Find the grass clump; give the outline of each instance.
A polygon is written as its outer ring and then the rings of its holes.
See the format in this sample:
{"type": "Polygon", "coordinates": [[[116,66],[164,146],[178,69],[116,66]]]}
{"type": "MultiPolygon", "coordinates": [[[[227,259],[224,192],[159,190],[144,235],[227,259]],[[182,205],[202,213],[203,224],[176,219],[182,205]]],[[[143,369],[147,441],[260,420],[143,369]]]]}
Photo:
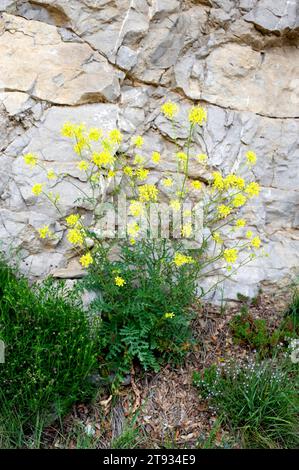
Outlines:
{"type": "Polygon", "coordinates": [[[298,385],[298,372],[295,365],[289,359],[278,362],[272,359],[261,362],[251,361],[245,364],[231,363],[224,366],[218,366],[214,365],[204,370],[203,374],[194,373],[194,384],[199,388],[201,396],[209,401],[211,407],[226,425],[234,432],[240,435],[245,447],[278,448],[294,448],[299,445],[299,431],[298,426],[299,408],[298,385]]]}
{"type": "Polygon", "coordinates": [[[0,338],[5,344],[5,363],[0,365],[1,370],[0,381],[0,425],[2,432],[10,434],[9,440],[22,440],[20,436],[42,427],[65,413],[74,402],[92,397],[94,390],[88,378],[97,365],[97,342],[95,331],[91,332],[91,326],[74,291],[67,289],[64,284],[57,284],[50,279],[39,285],[30,287],[26,279],[17,275],[4,261],[0,259],[0,338]]]}

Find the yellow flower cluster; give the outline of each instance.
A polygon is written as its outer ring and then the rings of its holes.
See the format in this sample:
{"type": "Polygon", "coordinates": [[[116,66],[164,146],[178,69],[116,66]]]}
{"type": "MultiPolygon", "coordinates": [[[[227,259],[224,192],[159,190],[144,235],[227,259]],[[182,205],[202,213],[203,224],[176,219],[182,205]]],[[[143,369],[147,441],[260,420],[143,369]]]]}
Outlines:
{"type": "Polygon", "coordinates": [[[205,163],[207,161],[208,157],[206,154],[198,154],[196,157],[199,163],[205,163]]]}
{"type": "Polygon", "coordinates": [[[183,237],[189,238],[192,234],[192,223],[189,222],[189,223],[183,225],[181,232],[183,237]]]}
{"type": "Polygon", "coordinates": [[[143,146],[144,142],[144,140],[142,136],[139,135],[132,138],[132,143],[135,147],[140,148],[143,146]]]}
{"type": "Polygon", "coordinates": [[[181,208],[181,203],[180,201],[176,199],[177,200],[171,200],[170,203],[170,207],[176,212],[180,210],[181,208]]]}
{"type": "Polygon", "coordinates": [[[233,198],[232,203],[234,207],[239,207],[243,206],[246,202],[246,200],[247,200],[245,196],[241,194],[238,194],[233,198]]]}
{"type": "Polygon", "coordinates": [[[175,315],[173,312],[167,312],[164,314],[164,318],[167,319],[173,318],[175,315]]]}
{"type": "Polygon", "coordinates": [[[250,197],[258,196],[260,191],[260,187],[258,183],[254,182],[252,182],[246,186],[245,191],[248,195],[250,197]]]}
{"type": "Polygon", "coordinates": [[[155,152],[152,153],[152,159],[153,163],[158,164],[160,161],[161,157],[160,153],[155,151],[155,152]]]}
{"type": "Polygon", "coordinates": [[[95,151],[92,155],[92,161],[99,167],[113,164],[115,160],[114,156],[109,152],[105,150],[99,153],[95,151]]]}
{"type": "Polygon", "coordinates": [[[255,152],[251,151],[249,151],[246,153],[247,163],[250,165],[255,165],[257,160],[257,158],[255,152]]]}
{"type": "Polygon", "coordinates": [[[225,249],[223,253],[223,256],[226,262],[231,263],[235,263],[238,257],[238,253],[237,249],[233,248],[229,249],[225,249]]]}
{"type": "Polygon", "coordinates": [[[202,127],[203,123],[207,121],[207,113],[205,109],[199,106],[195,106],[197,107],[192,107],[190,111],[189,112],[189,120],[193,125],[198,124],[202,127]]]}
{"type": "Polygon", "coordinates": [[[39,234],[40,238],[44,239],[53,235],[53,234],[50,230],[48,225],[44,225],[44,226],[38,229],[39,234]]]}
{"type": "Polygon", "coordinates": [[[72,228],[74,229],[70,229],[67,235],[67,238],[70,243],[76,245],[83,245],[83,241],[84,241],[83,235],[80,229],[76,228],[72,228]]]}
{"type": "Polygon", "coordinates": [[[194,259],[190,256],[185,255],[181,253],[175,253],[174,260],[173,260],[175,265],[179,267],[186,264],[190,264],[194,263],[194,259]]]}
{"type": "Polygon", "coordinates": [[[142,202],[157,202],[158,194],[158,190],[155,185],[151,184],[146,184],[139,187],[138,188],[139,196],[139,200],[142,202]]]}
{"type": "Polygon", "coordinates": [[[88,253],[80,257],[80,262],[83,267],[87,268],[93,263],[93,259],[90,253],[88,251],[88,253]]]}
{"type": "Polygon", "coordinates": [[[231,212],[231,208],[223,204],[217,207],[217,209],[218,213],[221,218],[226,218],[231,212]]]}
{"type": "Polygon", "coordinates": [[[82,171],[87,171],[89,167],[89,163],[85,160],[80,160],[77,164],[77,168],[82,171]]]}
{"type": "Polygon", "coordinates": [[[118,129],[114,129],[109,132],[109,137],[112,143],[116,144],[120,144],[122,142],[123,138],[122,134],[121,133],[118,129]]]}
{"type": "Polygon", "coordinates": [[[125,279],[121,278],[123,277],[117,276],[116,276],[114,280],[115,281],[115,285],[119,287],[121,287],[125,285],[126,283],[125,279]]]}
{"type": "Polygon", "coordinates": [[[178,105],[177,104],[170,101],[168,101],[161,106],[161,110],[164,115],[169,119],[173,119],[176,114],[178,113],[179,109],[178,105]]]}
{"type": "Polygon", "coordinates": [[[237,219],[235,223],[235,224],[237,228],[241,228],[245,226],[246,222],[244,219],[237,219]]]}
{"type": "Polygon", "coordinates": [[[66,217],[66,221],[67,225],[71,227],[76,226],[80,218],[80,215],[78,214],[72,214],[66,217]]]}
{"type": "Polygon", "coordinates": [[[32,188],[32,192],[35,196],[39,196],[42,192],[43,188],[43,185],[41,183],[38,183],[34,184],[32,188]]]}
{"type": "Polygon", "coordinates": [[[132,200],[130,204],[129,210],[131,215],[135,217],[139,217],[140,216],[144,213],[144,209],[143,205],[140,201],[132,200]]]}
{"type": "Polygon", "coordinates": [[[171,187],[173,184],[173,180],[169,177],[162,179],[162,185],[166,187],[171,187]]]}
{"type": "Polygon", "coordinates": [[[215,243],[220,244],[224,243],[223,242],[223,241],[220,234],[218,232],[214,232],[212,236],[213,240],[214,238],[215,243]]]}
{"type": "Polygon", "coordinates": [[[129,222],[127,229],[128,234],[133,237],[137,235],[139,235],[138,234],[140,230],[140,226],[135,221],[130,223],[129,222]]]}
{"type": "Polygon", "coordinates": [[[31,167],[37,166],[36,165],[38,160],[36,155],[32,153],[28,153],[23,156],[23,157],[25,164],[31,167]]]}

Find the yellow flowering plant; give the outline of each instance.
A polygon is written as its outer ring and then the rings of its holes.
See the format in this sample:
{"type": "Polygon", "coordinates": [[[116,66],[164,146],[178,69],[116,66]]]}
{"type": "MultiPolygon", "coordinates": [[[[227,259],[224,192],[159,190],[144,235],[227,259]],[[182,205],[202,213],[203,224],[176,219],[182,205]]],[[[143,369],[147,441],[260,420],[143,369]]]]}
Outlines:
{"type": "MultiPolygon", "coordinates": [[[[261,246],[261,239],[246,227],[246,219],[240,217],[239,213],[251,200],[259,195],[260,187],[256,181],[248,180],[243,175],[257,162],[256,154],[251,150],[244,154],[242,175],[234,172],[225,175],[215,167],[209,177],[193,179],[190,174],[190,163],[199,165],[208,172],[209,155],[199,152],[194,139],[195,132],[207,123],[207,111],[200,106],[192,106],[188,113],[188,136],[185,142],[173,137],[176,150],[172,157],[176,163],[176,171],[162,174],[158,183],[152,179],[151,168],[161,164],[166,157],[154,148],[150,155],[143,153],[144,139],[140,134],[127,139],[117,128],[106,132],[97,128],[88,128],[83,124],[65,123],[61,131],[62,136],[70,140],[76,159],[73,166],[83,175],[87,189],[81,189],[65,174],[59,174],[53,169],[46,168],[38,157],[32,154],[24,155],[25,164],[32,168],[38,164],[46,172],[49,184],[65,180],[76,186],[82,196],[74,202],[74,211],[66,215],[59,206],[59,195],[47,190],[47,183],[36,182],[32,188],[33,197],[46,197],[59,211],[60,220],[66,230],[66,238],[73,247],[83,268],[87,269],[89,274],[84,281],[85,287],[101,292],[101,296],[93,302],[91,308],[101,312],[102,330],[102,353],[111,370],[119,371],[119,376],[130,368],[134,360],[138,359],[144,368],[158,369],[161,360],[175,359],[185,354],[186,344],[190,344],[190,304],[197,298],[207,293],[203,286],[203,280],[210,276],[215,278],[215,286],[224,279],[232,276],[238,268],[256,257],[261,246]],[[106,204],[109,200],[115,208],[116,198],[123,189],[127,193],[126,209],[129,219],[124,221],[124,238],[116,239],[105,234],[101,222],[105,216],[106,204]],[[165,215],[160,213],[153,223],[152,216],[153,210],[166,203],[169,216],[169,236],[162,236],[162,220],[165,215]],[[119,260],[111,259],[110,249],[117,241],[120,249],[119,260]],[[88,224],[82,207],[82,200],[92,216],[88,224]],[[156,224],[158,236],[152,236],[156,224]]],[[[180,124],[175,121],[180,111],[178,104],[168,101],[162,105],[161,110],[165,119],[170,121],[173,129],[180,124]]],[[[46,238],[51,232],[47,225],[39,229],[40,238],[46,238]]]]}

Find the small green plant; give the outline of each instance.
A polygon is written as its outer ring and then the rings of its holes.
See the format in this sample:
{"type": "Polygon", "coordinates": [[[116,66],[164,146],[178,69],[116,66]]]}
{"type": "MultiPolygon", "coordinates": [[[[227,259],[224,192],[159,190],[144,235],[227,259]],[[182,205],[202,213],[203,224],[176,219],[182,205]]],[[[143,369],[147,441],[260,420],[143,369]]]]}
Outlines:
{"type": "Polygon", "coordinates": [[[94,256],[94,262],[83,282],[85,288],[98,292],[98,296],[91,305],[91,314],[100,316],[101,320],[100,329],[100,350],[103,376],[108,376],[112,371],[114,375],[114,387],[129,372],[133,364],[139,364],[146,370],[151,369],[158,371],[162,362],[177,362],[184,357],[191,344],[190,323],[192,316],[189,306],[195,295],[196,281],[196,271],[190,263],[178,269],[168,261],[172,255],[170,247],[166,241],[161,242],[144,240],[134,245],[134,249],[126,245],[122,246],[121,253],[117,261],[111,260],[106,254],[105,250],[97,252],[94,256]]]}
{"type": "Polygon", "coordinates": [[[203,374],[194,373],[194,384],[199,388],[201,396],[209,401],[211,407],[229,428],[236,432],[240,432],[245,446],[252,447],[275,448],[275,447],[294,448],[299,444],[298,421],[299,400],[298,395],[298,372],[295,365],[288,360],[280,362],[268,359],[262,362],[256,362],[252,361],[242,365],[233,363],[223,366],[214,365],[204,370],[203,374]]]}
{"type": "Polygon", "coordinates": [[[255,319],[252,315],[247,305],[243,305],[241,308],[240,314],[236,315],[230,322],[230,326],[234,341],[238,344],[248,346],[252,349],[256,349],[261,356],[264,357],[272,354],[276,346],[280,343],[285,343],[286,346],[289,338],[297,337],[299,330],[299,321],[297,320],[295,308],[296,304],[294,301],[287,311],[285,316],[278,327],[271,331],[264,319],[255,319]]]}
{"type": "Polygon", "coordinates": [[[15,438],[11,420],[17,422],[18,435],[37,428],[36,423],[48,423],[64,413],[74,402],[90,397],[95,391],[87,378],[97,366],[97,355],[96,324],[91,328],[90,322],[82,309],[76,294],[63,285],[55,283],[50,279],[43,283],[30,288],[27,280],[19,276],[1,260],[0,265],[0,336],[5,344],[5,363],[0,365],[0,426],[12,431],[11,441],[15,438]]]}
{"type": "Polygon", "coordinates": [[[271,343],[271,338],[267,326],[265,319],[254,319],[246,305],[243,305],[240,313],[234,317],[230,323],[232,334],[235,342],[239,344],[248,345],[250,348],[259,350],[260,351],[267,351],[271,343]]]}
{"type": "Polygon", "coordinates": [[[298,334],[299,334],[299,290],[297,287],[294,291],[292,300],[285,313],[285,322],[287,325],[289,330],[298,334]]]}

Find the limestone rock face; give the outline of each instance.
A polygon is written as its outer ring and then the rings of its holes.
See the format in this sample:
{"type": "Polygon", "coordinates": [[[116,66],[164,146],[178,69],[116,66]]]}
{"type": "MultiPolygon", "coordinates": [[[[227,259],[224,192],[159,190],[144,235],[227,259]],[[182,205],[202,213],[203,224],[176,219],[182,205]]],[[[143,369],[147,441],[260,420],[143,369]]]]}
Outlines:
{"type": "MultiPolygon", "coordinates": [[[[53,184],[52,190],[60,193],[64,216],[70,213],[81,189],[88,191],[82,174],[76,168],[74,155],[68,141],[58,134],[65,121],[81,122],[108,130],[118,126],[125,135],[124,149],[132,134],[142,134],[145,142],[143,153],[148,158],[147,166],[152,169],[152,181],[160,186],[163,171],[176,171],[174,129],[159,113],[160,106],[168,98],[180,103],[180,118],[185,119],[188,106],[201,101],[208,109],[208,124],[195,137],[195,150],[209,154],[208,170],[204,170],[199,164],[193,162],[190,168],[193,177],[207,178],[218,167],[226,172],[239,169],[247,149],[255,150],[259,158],[253,173],[262,186],[261,198],[243,212],[250,226],[257,231],[265,244],[269,257],[255,261],[225,285],[225,297],[234,298],[238,292],[254,296],[259,287],[286,282],[298,272],[299,256],[299,162],[299,8],[296,1],[280,0],[39,0],[35,2],[24,0],[1,0],[0,5],[0,236],[2,247],[8,251],[12,243],[18,247],[23,271],[34,277],[42,277],[50,273],[65,278],[77,278],[84,274],[66,238],[65,228],[58,213],[46,201],[32,197],[31,185],[46,178],[37,167],[31,170],[24,166],[22,156],[26,152],[36,152],[44,161],[46,166],[58,172],[66,171],[72,176],[53,184]],[[51,241],[38,239],[37,228],[46,223],[55,231],[57,238],[51,241]],[[162,152],[163,158],[154,169],[148,160],[153,149],[162,152]]],[[[89,206],[78,201],[77,208],[89,215],[89,206]]],[[[182,128],[177,138],[186,138],[186,132],[182,128]]]]}
{"type": "Polygon", "coordinates": [[[32,97],[58,104],[72,105],[90,102],[113,101],[119,96],[119,81],[117,75],[105,59],[88,45],[84,43],[64,42],[58,32],[56,27],[44,24],[38,21],[30,21],[3,13],[2,32],[0,39],[0,62],[1,70],[5,71],[2,78],[2,86],[7,90],[29,93],[32,97]],[[13,40],[10,39],[13,33],[13,40]]]}

